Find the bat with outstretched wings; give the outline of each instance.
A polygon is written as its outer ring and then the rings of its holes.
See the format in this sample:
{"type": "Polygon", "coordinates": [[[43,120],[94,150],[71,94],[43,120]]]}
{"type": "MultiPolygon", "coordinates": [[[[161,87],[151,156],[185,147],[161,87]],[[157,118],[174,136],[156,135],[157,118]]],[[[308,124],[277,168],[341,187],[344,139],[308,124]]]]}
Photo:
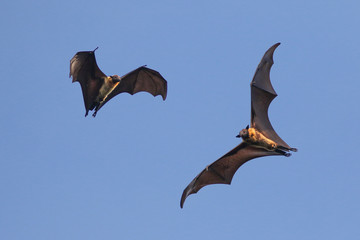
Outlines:
{"type": "Polygon", "coordinates": [[[270,70],[273,64],[273,53],[280,44],[279,42],[268,49],[264,55],[257,68],[251,83],[251,124],[241,131],[237,137],[241,137],[243,140],[239,145],[216,161],[208,166],[199,174],[192,181],[184,190],[180,202],[180,206],[182,209],[186,198],[191,194],[197,193],[203,187],[212,184],[230,184],[235,173],[241,165],[252,159],[266,156],[279,155],[290,156],[289,151],[297,151],[297,148],[292,148],[281,139],[274,130],[269,120],[268,113],[268,109],[271,102],[277,95],[271,84],[270,77],[270,70]]]}
{"type": "Polygon", "coordinates": [[[104,104],[117,95],[124,92],[128,93],[132,95],[142,91],[148,92],[154,96],[161,95],[164,101],[166,99],[167,93],[167,81],[162,77],[160,73],[152,69],[142,66],[121,77],[117,75],[107,76],[100,70],[96,62],[95,55],[95,51],[85,51],[77,52],[70,62],[70,72],[69,76],[73,78],[73,82],[77,81],[80,83],[83,95],[86,112],[85,116],[88,115],[89,110],[94,110],[93,116],[95,117],[98,111],[104,104]]]}

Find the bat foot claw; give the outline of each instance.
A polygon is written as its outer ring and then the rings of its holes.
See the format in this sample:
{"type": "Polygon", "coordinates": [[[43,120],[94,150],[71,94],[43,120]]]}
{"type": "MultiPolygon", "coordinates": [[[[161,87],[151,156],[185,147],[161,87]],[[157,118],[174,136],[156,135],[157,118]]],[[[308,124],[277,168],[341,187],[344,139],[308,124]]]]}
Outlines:
{"type": "Polygon", "coordinates": [[[289,157],[291,156],[291,153],[284,153],[284,156],[289,157]]]}
{"type": "Polygon", "coordinates": [[[97,112],[96,111],[91,115],[94,117],[96,117],[97,112]]]}
{"type": "Polygon", "coordinates": [[[298,151],[297,148],[290,148],[290,151],[297,152],[298,151]]]}

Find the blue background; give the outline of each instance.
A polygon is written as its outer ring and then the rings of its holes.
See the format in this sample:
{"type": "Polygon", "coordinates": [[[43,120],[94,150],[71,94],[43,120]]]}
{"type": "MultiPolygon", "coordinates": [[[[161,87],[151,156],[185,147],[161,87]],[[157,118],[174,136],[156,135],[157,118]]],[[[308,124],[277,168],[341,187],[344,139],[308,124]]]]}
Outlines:
{"type": "Polygon", "coordinates": [[[357,239],[360,234],[359,221],[360,207],[359,180],[359,96],[360,64],[359,1],[306,0],[298,1],[273,0],[233,1],[91,1],[14,1],[0,2],[0,62],[2,102],[0,117],[0,238],[6,240],[41,239],[173,239],[357,239]],[[264,52],[276,42],[281,42],[275,53],[271,77],[273,85],[279,96],[270,104],[269,115],[274,129],[291,146],[300,149],[289,158],[279,156],[256,159],[242,166],[235,175],[231,186],[223,185],[208,186],[186,200],[184,209],[180,209],[179,202],[183,189],[203,168],[236,146],[240,140],[234,137],[250,122],[250,81],[264,52]],[[168,98],[164,101],[147,93],[118,95],[100,110],[96,118],[84,117],[85,111],[79,83],[72,84],[69,76],[69,61],[77,51],[92,50],[97,47],[97,62],[104,73],[122,75],[144,64],[160,72],[168,81],[168,98]]]}

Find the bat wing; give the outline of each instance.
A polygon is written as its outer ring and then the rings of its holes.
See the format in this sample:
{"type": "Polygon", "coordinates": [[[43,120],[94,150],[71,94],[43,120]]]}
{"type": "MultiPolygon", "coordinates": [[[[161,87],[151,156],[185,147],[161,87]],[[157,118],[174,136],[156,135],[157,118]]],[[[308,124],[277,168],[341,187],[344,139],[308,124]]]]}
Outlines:
{"type": "Polygon", "coordinates": [[[99,92],[99,90],[103,82],[103,80],[106,76],[99,68],[96,62],[94,52],[96,49],[93,51],[87,51],[77,52],[70,62],[70,72],[69,77],[73,76],[73,82],[77,81],[80,83],[83,95],[85,107],[87,112],[90,109],[93,102],[96,98],[99,92]]]}
{"type": "Polygon", "coordinates": [[[230,184],[235,173],[241,165],[250,160],[259,157],[274,155],[279,155],[279,153],[268,151],[262,148],[251,146],[244,142],[242,143],[213,163],[205,168],[200,174],[195,177],[191,183],[187,186],[183,192],[181,199],[180,205],[182,209],[185,199],[191,194],[196,193],[203,187],[212,184],[230,184]]]}
{"type": "Polygon", "coordinates": [[[288,144],[280,138],[273,128],[270,122],[268,115],[268,110],[269,106],[272,101],[277,95],[271,83],[270,78],[270,71],[273,64],[273,55],[275,50],[281,43],[277,43],[269,48],[264,55],[257,68],[255,74],[251,83],[251,127],[255,128],[267,137],[283,147],[290,148],[288,144]]]}
{"type": "Polygon", "coordinates": [[[166,99],[167,93],[167,82],[160,73],[156,71],[145,66],[142,66],[138,68],[121,77],[121,79],[119,83],[99,106],[99,109],[108,101],[117,95],[121,93],[126,92],[132,95],[139,92],[144,91],[149,93],[154,96],[161,95],[164,101],[166,99]]]}

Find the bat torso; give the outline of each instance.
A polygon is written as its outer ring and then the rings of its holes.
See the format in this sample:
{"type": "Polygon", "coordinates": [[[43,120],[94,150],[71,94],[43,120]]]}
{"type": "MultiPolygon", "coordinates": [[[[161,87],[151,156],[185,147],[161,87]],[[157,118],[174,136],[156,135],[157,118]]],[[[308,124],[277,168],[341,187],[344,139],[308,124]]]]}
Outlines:
{"type": "Polygon", "coordinates": [[[278,146],[275,142],[265,137],[262,133],[258,131],[254,128],[249,128],[248,131],[248,137],[243,138],[243,140],[249,144],[257,147],[264,148],[271,151],[274,151],[278,146]]]}
{"type": "Polygon", "coordinates": [[[119,83],[119,81],[115,81],[111,78],[113,77],[106,77],[102,78],[103,83],[99,90],[99,93],[96,99],[95,100],[96,103],[99,103],[105,100],[107,97],[119,83]]]}

